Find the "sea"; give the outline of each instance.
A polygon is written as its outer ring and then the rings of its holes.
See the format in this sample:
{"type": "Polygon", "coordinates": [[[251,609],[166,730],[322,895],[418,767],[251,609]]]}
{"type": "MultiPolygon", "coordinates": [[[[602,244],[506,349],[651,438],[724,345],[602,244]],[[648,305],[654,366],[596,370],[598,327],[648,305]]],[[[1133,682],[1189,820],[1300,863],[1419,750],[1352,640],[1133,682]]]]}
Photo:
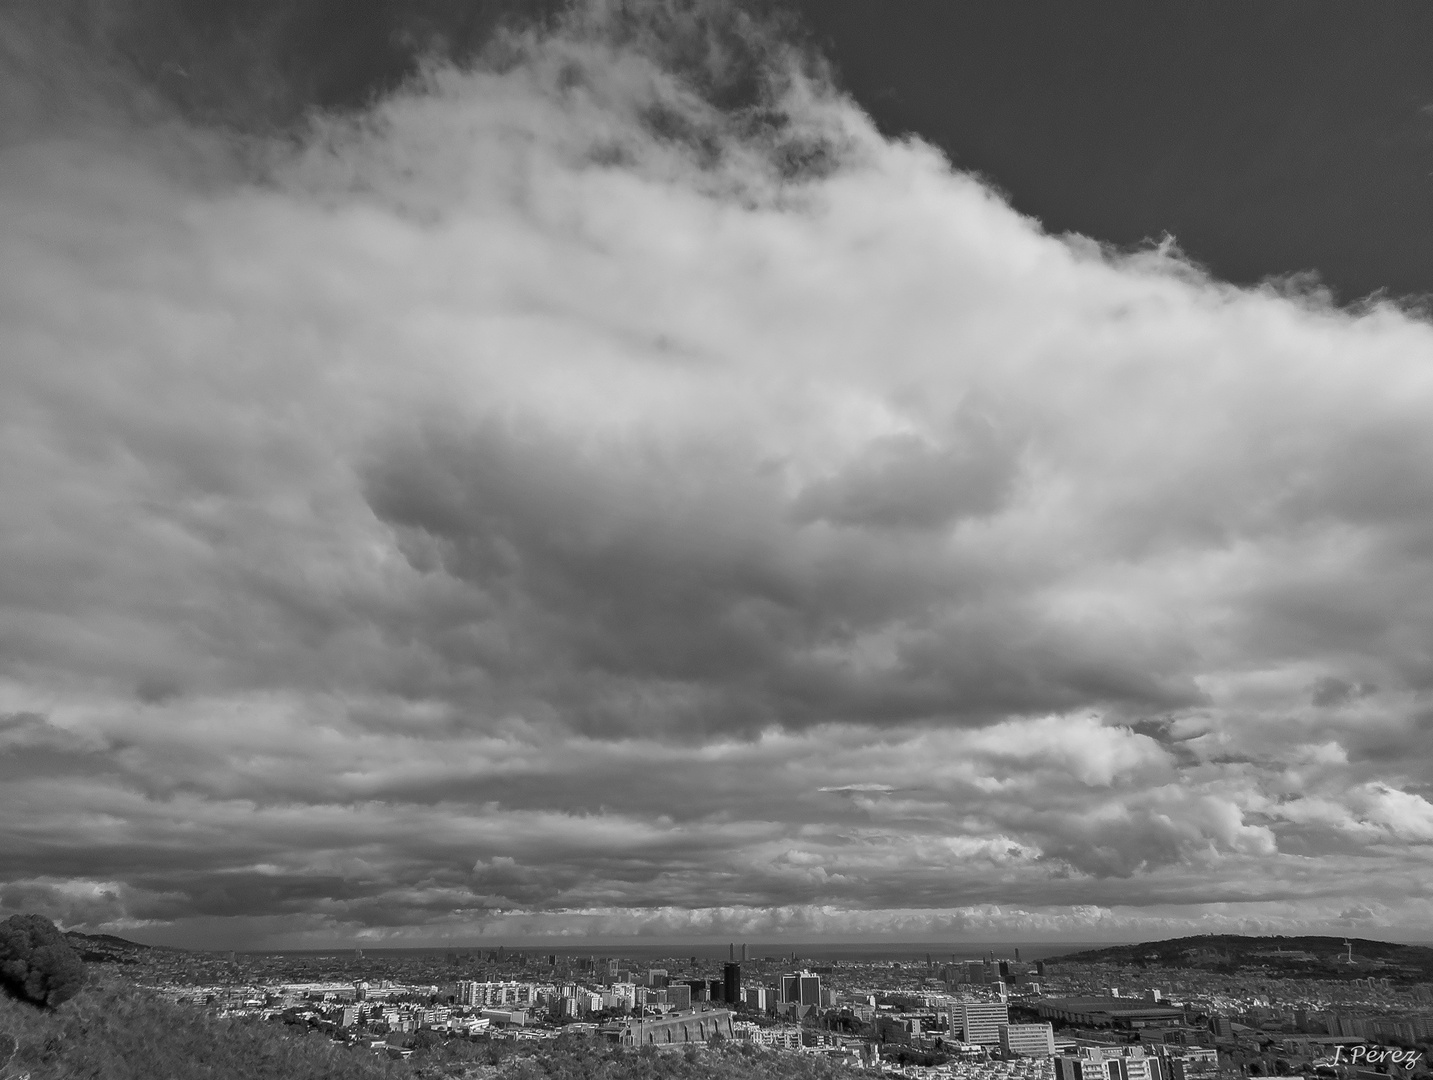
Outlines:
{"type": "Polygon", "coordinates": [[[1110,947],[1112,942],[860,942],[700,943],[676,941],[520,941],[506,942],[486,940],[469,944],[448,944],[417,948],[370,947],[361,943],[329,948],[297,950],[239,950],[237,955],[311,957],[352,956],[360,950],[365,957],[384,958],[490,954],[501,947],[507,953],[522,953],[532,957],[609,958],[649,962],[670,959],[722,960],[744,956],[750,961],[763,960],[824,965],[837,962],[938,964],[990,958],[1034,961],[1089,949],[1110,947]]]}

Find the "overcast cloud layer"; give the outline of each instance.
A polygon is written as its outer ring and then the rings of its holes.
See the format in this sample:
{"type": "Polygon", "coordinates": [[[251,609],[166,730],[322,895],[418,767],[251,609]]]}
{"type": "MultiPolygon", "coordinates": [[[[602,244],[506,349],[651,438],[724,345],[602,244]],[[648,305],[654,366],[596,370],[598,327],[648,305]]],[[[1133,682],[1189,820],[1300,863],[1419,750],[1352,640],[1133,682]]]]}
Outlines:
{"type": "Polygon", "coordinates": [[[467,69],[441,65],[360,116],[315,121],[301,140],[228,136],[102,86],[73,84],[34,27],[5,23],[7,116],[0,169],[0,910],[41,910],[67,924],[189,944],[298,945],[361,937],[395,942],[637,934],[1127,938],[1229,928],[1424,936],[1433,868],[1433,328],[1385,303],[1342,312],[1292,288],[1241,291],[1208,279],[1170,247],[1119,256],[1082,237],[1052,237],[923,144],[887,140],[813,68],[766,39],[623,30],[595,4],[551,34],[518,36],[467,69]],[[718,108],[725,77],[754,56],[770,67],[742,110],[718,108]]]}

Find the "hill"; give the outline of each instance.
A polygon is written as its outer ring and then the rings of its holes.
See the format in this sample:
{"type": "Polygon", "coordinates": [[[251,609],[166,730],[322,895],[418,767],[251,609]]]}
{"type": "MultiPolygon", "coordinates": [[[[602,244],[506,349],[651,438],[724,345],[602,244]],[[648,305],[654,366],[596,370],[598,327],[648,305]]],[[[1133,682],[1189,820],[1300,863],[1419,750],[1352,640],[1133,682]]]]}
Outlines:
{"type": "MultiPolygon", "coordinates": [[[[65,938],[86,963],[136,963],[146,954],[156,951],[156,948],[111,935],[89,935],[74,930],[64,933],[65,938]]],[[[160,951],[178,952],[183,950],[165,950],[160,951]]]]}
{"type": "Polygon", "coordinates": [[[1224,973],[1258,972],[1266,977],[1292,977],[1334,979],[1386,977],[1403,981],[1433,981],[1433,948],[1363,939],[1350,939],[1322,936],[1271,936],[1203,935],[1089,950],[1046,959],[1046,965],[1103,963],[1140,967],[1192,968],[1224,973]]]}

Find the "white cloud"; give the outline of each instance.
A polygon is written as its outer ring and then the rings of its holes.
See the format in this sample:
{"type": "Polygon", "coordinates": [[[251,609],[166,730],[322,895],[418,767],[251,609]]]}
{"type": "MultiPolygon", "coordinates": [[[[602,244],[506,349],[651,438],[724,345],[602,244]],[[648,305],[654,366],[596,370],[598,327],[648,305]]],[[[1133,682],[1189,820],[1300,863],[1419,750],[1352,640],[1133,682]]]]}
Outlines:
{"type": "Polygon", "coordinates": [[[1376,879],[1389,926],[1411,916],[1433,814],[1419,793],[1430,680],[1429,452],[1433,450],[1433,329],[1385,305],[1356,315],[1209,281],[1171,252],[1107,255],[1079,238],[1052,238],[920,142],[884,140],[853,104],[816,83],[785,83],[785,126],[746,132],[639,49],[574,33],[531,42],[503,71],[443,69],[354,122],[328,121],[296,150],[268,144],[251,156],[184,124],[99,130],[91,118],[0,146],[0,360],[1,763],[7,907],[40,897],[106,925],[242,926],[270,941],[364,926],[519,933],[933,928],[1062,933],[1329,922],[1376,879]],[[113,879],[120,885],[80,907],[53,882],[113,879]],[[795,144],[823,149],[823,168],[782,172],[795,144]],[[733,893],[730,912],[707,907],[714,880],[733,893]],[[1348,848],[1376,828],[1377,850],[1348,848]]]}

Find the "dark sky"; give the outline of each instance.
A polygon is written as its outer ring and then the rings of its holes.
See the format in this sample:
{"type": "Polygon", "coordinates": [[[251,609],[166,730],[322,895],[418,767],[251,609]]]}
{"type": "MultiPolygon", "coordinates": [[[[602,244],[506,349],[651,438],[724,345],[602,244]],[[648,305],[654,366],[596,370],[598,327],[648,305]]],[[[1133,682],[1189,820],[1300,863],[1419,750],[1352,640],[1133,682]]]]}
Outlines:
{"type": "MultiPolygon", "coordinates": [[[[941,147],[959,167],[981,172],[1051,231],[1074,231],[1123,246],[1173,233],[1186,253],[1221,277],[1243,283],[1312,269],[1346,302],[1381,289],[1400,295],[1433,292],[1427,243],[1433,223],[1433,101],[1433,8],[1413,3],[1366,5],[1290,2],[1188,4],[1020,2],[778,0],[774,7],[799,14],[817,47],[836,63],[842,83],[888,133],[913,132],[941,147]]],[[[426,50],[469,58],[498,24],[547,19],[561,4],[536,0],[255,0],[134,0],[118,7],[121,48],[158,87],[199,114],[285,119],[309,107],[362,107],[409,75],[426,50]]]]}
{"type": "Polygon", "coordinates": [[[879,4],[850,0],[806,0],[802,13],[857,98],[888,133],[913,132],[941,146],[958,166],[982,172],[1052,231],[1072,230],[1125,246],[1172,232],[1189,255],[1235,282],[1314,269],[1346,301],[1383,288],[1397,294],[1433,292],[1429,254],[1433,222],[1433,116],[1423,110],[1433,102],[1433,6],[1402,3],[1371,5],[1289,2],[1179,4],[962,3],[926,0],[879,4]]]}

